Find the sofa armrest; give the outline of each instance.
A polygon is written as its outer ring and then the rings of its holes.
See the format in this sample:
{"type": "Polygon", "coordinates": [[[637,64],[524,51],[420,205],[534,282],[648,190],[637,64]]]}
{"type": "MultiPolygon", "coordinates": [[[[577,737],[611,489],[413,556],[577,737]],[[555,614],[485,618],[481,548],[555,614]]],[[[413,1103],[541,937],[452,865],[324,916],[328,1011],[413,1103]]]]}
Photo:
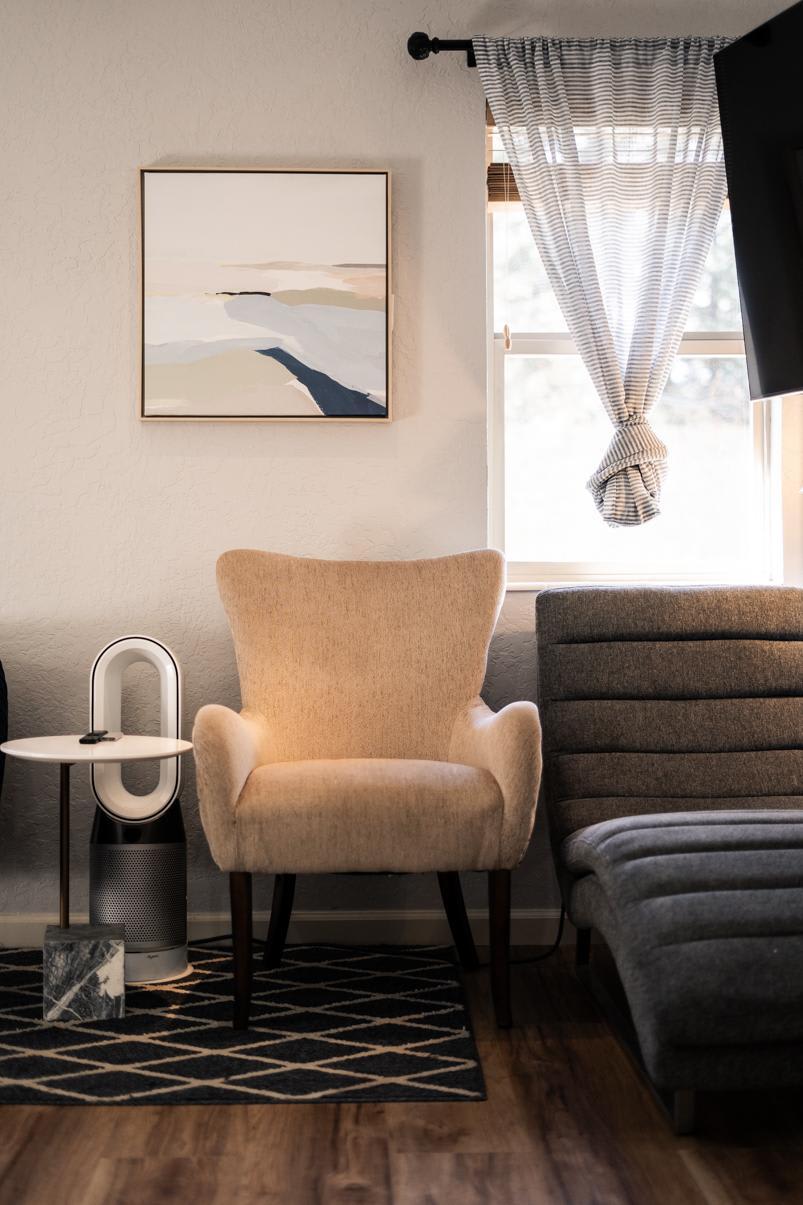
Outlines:
{"type": "Polygon", "coordinates": [[[196,717],[192,735],[197,776],[197,786],[201,819],[213,859],[220,868],[226,870],[235,869],[235,823],[237,802],[250,773],[267,760],[265,753],[268,741],[268,728],[264,718],[249,712],[238,713],[226,707],[212,704],[202,707],[196,717]]]}
{"type": "Polygon", "coordinates": [[[477,698],[455,720],[447,760],[488,770],[497,781],[504,800],[504,812],[499,857],[499,868],[511,868],[519,862],[526,851],[532,831],[541,776],[541,730],[537,708],[533,703],[524,701],[511,703],[497,713],[491,711],[481,699],[477,698]]]}

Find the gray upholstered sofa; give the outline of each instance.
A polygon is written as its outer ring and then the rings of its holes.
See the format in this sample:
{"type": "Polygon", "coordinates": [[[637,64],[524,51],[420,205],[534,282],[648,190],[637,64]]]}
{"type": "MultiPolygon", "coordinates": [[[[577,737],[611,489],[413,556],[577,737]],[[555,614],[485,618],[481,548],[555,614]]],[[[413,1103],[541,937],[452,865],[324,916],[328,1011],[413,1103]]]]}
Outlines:
{"type": "Polygon", "coordinates": [[[614,954],[647,1071],[658,1093],[671,1096],[678,1130],[691,1128],[694,1090],[803,1084],[803,590],[770,587],[576,588],[545,590],[537,599],[539,696],[544,746],[544,789],[561,888],[570,918],[578,929],[578,962],[587,962],[591,928],[600,931],[614,954]]]}

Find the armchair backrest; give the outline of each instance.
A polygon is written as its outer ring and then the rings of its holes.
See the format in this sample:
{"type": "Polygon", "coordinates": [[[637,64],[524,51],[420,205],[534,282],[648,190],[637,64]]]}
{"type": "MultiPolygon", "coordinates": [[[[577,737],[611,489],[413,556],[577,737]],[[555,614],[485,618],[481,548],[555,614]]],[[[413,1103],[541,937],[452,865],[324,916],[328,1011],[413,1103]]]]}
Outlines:
{"type": "Polygon", "coordinates": [[[573,831],[595,822],[635,814],[727,808],[803,808],[803,591],[794,587],[578,587],[543,591],[536,600],[539,700],[544,746],[544,790],[553,838],[557,842],[573,831]]]}
{"type": "Polygon", "coordinates": [[[253,550],[235,550],[222,554],[217,563],[218,586],[234,639],[244,710],[262,715],[267,721],[272,761],[356,757],[446,759],[454,718],[481,691],[488,649],[503,594],[504,561],[500,552],[486,550],[432,559],[401,562],[335,561],[300,558],[253,550]]]}

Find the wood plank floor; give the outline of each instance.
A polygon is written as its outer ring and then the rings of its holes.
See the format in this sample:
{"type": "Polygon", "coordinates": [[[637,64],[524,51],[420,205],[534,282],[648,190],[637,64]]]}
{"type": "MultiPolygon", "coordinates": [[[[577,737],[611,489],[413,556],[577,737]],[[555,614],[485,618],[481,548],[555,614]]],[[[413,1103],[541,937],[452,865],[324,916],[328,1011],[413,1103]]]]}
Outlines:
{"type": "Polygon", "coordinates": [[[638,1074],[575,978],[566,955],[533,968],[515,968],[514,993],[517,1027],[504,1034],[494,1028],[484,970],[468,977],[471,1008],[488,1088],[487,1102],[458,1104],[112,1107],[7,1106],[0,1108],[0,1205],[240,1205],[263,1202],[285,1205],[509,1205],[763,1205],[803,1201],[803,1092],[702,1096],[697,1136],[676,1139],[638,1074]]]}

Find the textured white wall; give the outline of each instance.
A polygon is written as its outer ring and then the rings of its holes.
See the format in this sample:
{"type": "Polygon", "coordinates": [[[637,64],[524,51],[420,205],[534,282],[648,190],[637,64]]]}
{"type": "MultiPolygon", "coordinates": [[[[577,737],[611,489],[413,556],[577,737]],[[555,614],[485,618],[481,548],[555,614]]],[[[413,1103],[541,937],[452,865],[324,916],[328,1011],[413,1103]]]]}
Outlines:
{"type": "MultiPolygon", "coordinates": [[[[445,37],[487,33],[625,34],[744,31],[781,4],[553,0],[543,3],[386,0],[67,0],[0,0],[3,145],[0,316],[2,404],[2,656],[9,681],[12,735],[82,730],[86,722],[86,679],[94,654],[110,638],[132,629],[154,634],[174,647],[186,671],[186,727],[203,701],[238,701],[231,644],[214,588],[214,559],[224,548],[247,545],[322,556],[413,557],[483,545],[486,528],[483,191],[484,105],[478,78],[453,55],[415,65],[403,50],[406,36],[417,27],[445,37]],[[135,416],[137,329],[137,167],[165,165],[387,166],[393,172],[393,255],[395,278],[394,386],[396,422],[388,427],[261,425],[140,425],[135,416]]],[[[10,763],[0,813],[0,912],[43,911],[55,902],[56,771],[10,763]]],[[[421,906],[433,901],[431,886],[417,879],[302,883],[299,906],[421,906]]],[[[531,596],[512,598],[494,654],[490,694],[496,703],[530,691],[531,596]]],[[[198,825],[190,765],[184,799],[191,849],[191,908],[223,908],[226,886],[211,864],[198,825]]],[[[75,771],[74,867],[76,906],[83,904],[90,810],[85,776],[75,771]]],[[[546,903],[550,879],[541,839],[517,885],[519,903],[546,903]]]]}

